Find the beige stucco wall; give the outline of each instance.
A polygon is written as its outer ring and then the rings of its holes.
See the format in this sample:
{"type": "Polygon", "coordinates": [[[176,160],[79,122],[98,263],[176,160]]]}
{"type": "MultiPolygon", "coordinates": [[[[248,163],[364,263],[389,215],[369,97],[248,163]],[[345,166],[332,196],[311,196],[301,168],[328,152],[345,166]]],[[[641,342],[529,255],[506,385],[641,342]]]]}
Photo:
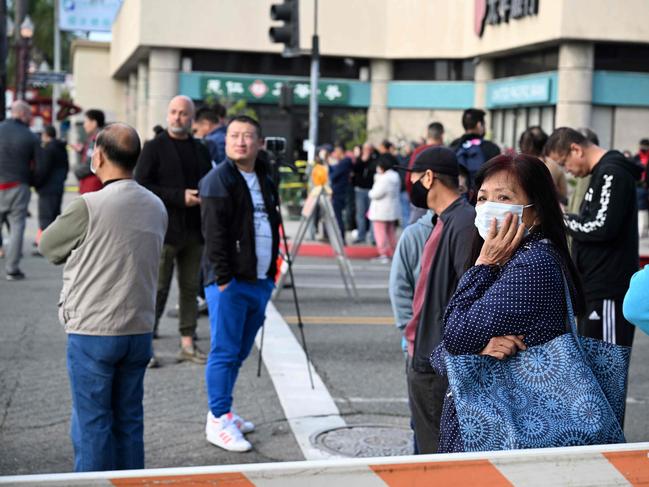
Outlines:
{"type": "Polygon", "coordinates": [[[109,43],[104,43],[81,41],[74,41],[72,48],[72,67],[74,87],[72,94],[75,103],[81,107],[84,111],[91,108],[96,108],[104,110],[107,121],[126,121],[127,89],[127,82],[111,78],[109,63],[109,43]]]}
{"type": "MultiPolygon", "coordinates": [[[[649,31],[646,27],[646,20],[649,16],[649,0],[540,0],[539,15],[485,28],[484,36],[480,39],[474,32],[474,0],[321,0],[319,4],[319,30],[322,54],[329,55],[380,58],[467,58],[509,51],[522,47],[564,40],[599,40],[633,42],[649,42],[649,31]]],[[[270,43],[268,32],[271,22],[269,13],[270,5],[280,0],[125,0],[114,24],[110,64],[111,73],[126,77],[124,66],[136,62],[139,56],[145,56],[147,47],[169,47],[266,52],[280,52],[283,46],[270,43]]],[[[300,0],[301,48],[308,49],[312,32],[314,0],[300,0]]]]}

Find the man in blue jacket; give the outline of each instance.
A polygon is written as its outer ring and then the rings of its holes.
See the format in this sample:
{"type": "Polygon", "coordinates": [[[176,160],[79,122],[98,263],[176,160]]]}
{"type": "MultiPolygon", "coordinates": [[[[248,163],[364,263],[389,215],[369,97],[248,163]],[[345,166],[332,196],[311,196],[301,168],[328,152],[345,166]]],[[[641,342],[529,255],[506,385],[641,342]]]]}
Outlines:
{"type": "Polygon", "coordinates": [[[345,243],[345,228],[343,216],[343,212],[347,202],[347,195],[351,181],[351,174],[353,167],[352,159],[345,155],[345,149],[342,144],[337,143],[328,161],[329,165],[329,179],[332,191],[332,203],[335,215],[341,234],[343,243],[345,243]]]}
{"type": "Polygon", "coordinates": [[[253,447],[242,435],[254,430],[254,425],[238,416],[232,409],[232,396],[239,369],[251,350],[257,332],[264,322],[266,307],[274,287],[279,243],[279,226],[278,197],[266,166],[257,159],[263,144],[259,123],[248,116],[237,116],[229,123],[226,134],[226,159],[207,174],[199,183],[203,232],[205,239],[203,266],[205,292],[210,318],[211,344],[206,371],[206,379],[209,408],[206,426],[206,437],[209,442],[226,450],[240,452],[248,451],[253,447]]]}

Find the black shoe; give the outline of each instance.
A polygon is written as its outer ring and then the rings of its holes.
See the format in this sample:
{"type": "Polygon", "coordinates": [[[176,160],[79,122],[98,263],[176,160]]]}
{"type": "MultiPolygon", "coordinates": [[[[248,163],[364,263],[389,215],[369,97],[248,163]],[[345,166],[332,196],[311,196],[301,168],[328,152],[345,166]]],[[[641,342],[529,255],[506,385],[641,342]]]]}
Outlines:
{"type": "Polygon", "coordinates": [[[17,281],[25,279],[25,274],[19,270],[15,271],[16,272],[6,274],[6,279],[9,281],[17,281]]]}

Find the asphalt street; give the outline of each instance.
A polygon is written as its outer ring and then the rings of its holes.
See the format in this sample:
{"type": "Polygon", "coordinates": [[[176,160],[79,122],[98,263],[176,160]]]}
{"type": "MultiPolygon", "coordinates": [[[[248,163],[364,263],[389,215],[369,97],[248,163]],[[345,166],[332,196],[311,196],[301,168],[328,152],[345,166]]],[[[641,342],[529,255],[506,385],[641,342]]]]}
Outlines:
{"type": "MultiPolygon", "coordinates": [[[[68,437],[70,400],[65,354],[66,337],[56,317],[56,302],[61,283],[61,269],[29,254],[36,226],[34,217],[29,222],[22,267],[28,278],[21,282],[0,281],[0,326],[4,334],[0,344],[0,475],[72,471],[72,448],[68,437]]],[[[379,424],[407,428],[408,412],[400,336],[393,324],[387,294],[388,266],[359,260],[352,262],[361,299],[352,301],[345,292],[334,259],[299,258],[296,263],[296,281],[310,359],[347,425],[379,424]]],[[[145,378],[145,443],[147,468],[301,460],[304,456],[290,428],[274,385],[265,366],[257,378],[257,349],[242,368],[235,394],[235,407],[239,413],[257,424],[257,431],[248,436],[254,446],[253,452],[242,454],[226,452],[207,443],[204,437],[205,416],[207,411],[203,366],[174,361],[178,346],[177,320],[165,317],[161,324],[162,337],[154,342],[162,363],[162,368],[147,371],[145,378]]],[[[627,441],[649,441],[647,409],[649,402],[649,337],[638,332],[632,358],[626,428],[627,441]]],[[[294,302],[290,289],[286,289],[274,303],[299,340],[294,302]]],[[[199,347],[209,349],[208,319],[201,316],[198,327],[199,347]]],[[[295,374],[307,374],[306,366],[295,368],[295,374]]],[[[178,297],[175,288],[168,302],[173,305],[178,297]]]]}

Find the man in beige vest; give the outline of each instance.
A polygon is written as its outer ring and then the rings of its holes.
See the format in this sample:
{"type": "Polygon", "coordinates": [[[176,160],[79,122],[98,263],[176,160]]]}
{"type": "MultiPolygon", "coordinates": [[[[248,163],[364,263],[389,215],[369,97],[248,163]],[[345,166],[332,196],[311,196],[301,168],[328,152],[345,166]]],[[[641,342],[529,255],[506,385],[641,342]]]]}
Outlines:
{"type": "Polygon", "coordinates": [[[143,421],[143,380],[146,367],[152,353],[152,334],[155,317],[155,303],[159,261],[167,224],[167,213],[161,199],[131,179],[140,151],[140,140],[134,129],[124,124],[112,124],[103,129],[98,135],[90,164],[91,171],[103,182],[103,189],[86,194],[71,203],[43,234],[40,243],[40,252],[54,264],[64,264],[63,287],[59,300],[59,317],[68,335],[67,363],[72,395],[71,437],[75,456],[75,471],[93,471],[144,468],[143,421]]]}

